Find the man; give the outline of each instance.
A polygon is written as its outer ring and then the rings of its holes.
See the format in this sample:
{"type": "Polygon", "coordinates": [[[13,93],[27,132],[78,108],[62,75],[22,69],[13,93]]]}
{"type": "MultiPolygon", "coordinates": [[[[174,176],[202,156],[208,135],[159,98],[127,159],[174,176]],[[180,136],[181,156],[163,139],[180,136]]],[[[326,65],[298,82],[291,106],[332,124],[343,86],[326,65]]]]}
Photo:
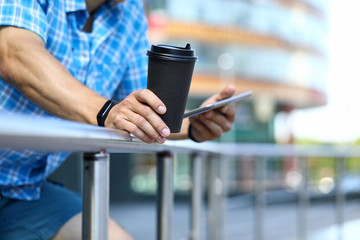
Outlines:
{"type": "MultiPolygon", "coordinates": [[[[150,91],[146,89],[147,61],[146,52],[148,45],[146,36],[147,26],[140,0],[116,1],[94,0],[1,0],[0,8],[0,109],[4,111],[52,118],[57,117],[90,124],[98,125],[96,116],[110,98],[122,99],[120,103],[113,106],[108,115],[103,121],[105,127],[125,130],[147,143],[164,143],[166,139],[185,139],[189,137],[198,142],[216,139],[230,129],[235,117],[235,107],[230,105],[218,111],[209,112],[196,119],[185,120],[180,133],[171,135],[168,128],[158,115],[166,112],[166,106],[150,91]]],[[[81,234],[81,199],[78,195],[47,181],[46,177],[64,161],[69,153],[52,153],[3,150],[0,154],[0,239],[79,239],[81,234]]],[[[110,220],[109,239],[131,239],[131,237],[112,220],[110,220]]],[[[204,105],[232,96],[235,90],[234,86],[230,85],[204,103],[204,105]]]]}

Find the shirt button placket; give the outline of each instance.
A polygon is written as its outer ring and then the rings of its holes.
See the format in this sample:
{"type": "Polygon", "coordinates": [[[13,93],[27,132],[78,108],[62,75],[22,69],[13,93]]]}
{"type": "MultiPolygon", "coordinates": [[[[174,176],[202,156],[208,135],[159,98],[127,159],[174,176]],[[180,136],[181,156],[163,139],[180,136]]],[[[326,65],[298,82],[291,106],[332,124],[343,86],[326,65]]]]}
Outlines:
{"type": "Polygon", "coordinates": [[[87,82],[87,73],[88,65],[90,60],[90,56],[89,51],[90,51],[88,37],[86,33],[83,33],[81,44],[81,65],[81,78],[85,80],[84,81],[85,85],[87,82]]]}

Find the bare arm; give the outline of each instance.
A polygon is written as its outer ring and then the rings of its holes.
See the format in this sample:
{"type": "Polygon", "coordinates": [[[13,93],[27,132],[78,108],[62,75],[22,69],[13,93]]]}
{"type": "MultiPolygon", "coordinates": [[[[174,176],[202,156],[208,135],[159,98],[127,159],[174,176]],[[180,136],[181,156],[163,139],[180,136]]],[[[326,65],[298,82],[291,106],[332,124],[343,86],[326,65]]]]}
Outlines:
{"type": "MultiPolygon", "coordinates": [[[[34,33],[30,31],[14,27],[0,27],[0,76],[3,80],[17,88],[21,93],[44,110],[54,115],[65,119],[97,125],[96,116],[98,112],[107,100],[75,79],[62,64],[53,57],[46,49],[44,43],[40,37],[34,33]]],[[[128,131],[146,142],[150,142],[157,141],[162,143],[169,134],[168,128],[156,113],[164,113],[166,109],[163,103],[153,94],[148,90],[141,90],[132,93],[123,101],[111,110],[105,124],[105,126],[128,131]]]]}
{"type": "MultiPolygon", "coordinates": [[[[55,59],[46,49],[44,43],[40,37],[31,31],[14,27],[0,27],[0,77],[8,83],[13,85],[25,96],[40,107],[50,113],[61,118],[96,125],[96,115],[107,100],[75,79],[62,64],[55,59]]],[[[169,130],[157,113],[163,114],[166,110],[164,104],[150,91],[145,89],[131,93],[127,98],[111,110],[104,126],[124,130],[133,134],[142,140],[149,143],[156,141],[162,144],[168,136],[171,139],[185,139],[189,137],[187,133],[190,121],[185,119],[180,133],[169,135],[169,130]]],[[[234,106],[223,108],[219,111],[212,111],[197,118],[190,118],[193,128],[193,136],[199,141],[213,140],[229,130],[234,119],[235,113],[234,106]]],[[[203,104],[208,104],[232,96],[235,88],[230,86],[224,89],[218,94],[208,100],[203,104]]]]}
{"type": "Polygon", "coordinates": [[[12,27],[1,27],[0,32],[0,75],[5,81],[14,86],[25,96],[43,109],[52,114],[62,118],[85,123],[96,124],[96,115],[99,110],[106,100],[102,97],[73,78],[66,68],[51,55],[45,48],[44,43],[40,37],[33,32],[23,29],[12,27]]]}

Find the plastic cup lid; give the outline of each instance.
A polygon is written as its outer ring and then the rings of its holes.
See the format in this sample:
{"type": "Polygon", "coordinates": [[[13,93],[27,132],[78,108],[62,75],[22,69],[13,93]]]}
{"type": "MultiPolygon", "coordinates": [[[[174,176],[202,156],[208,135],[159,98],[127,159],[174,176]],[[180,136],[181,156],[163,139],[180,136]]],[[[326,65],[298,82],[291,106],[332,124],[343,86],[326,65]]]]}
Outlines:
{"type": "Polygon", "coordinates": [[[188,43],[185,47],[181,47],[163,44],[155,44],[151,46],[151,50],[147,52],[147,55],[153,57],[170,60],[181,61],[189,61],[193,62],[197,60],[197,56],[195,56],[195,52],[192,48],[191,50],[191,45],[188,43]]]}

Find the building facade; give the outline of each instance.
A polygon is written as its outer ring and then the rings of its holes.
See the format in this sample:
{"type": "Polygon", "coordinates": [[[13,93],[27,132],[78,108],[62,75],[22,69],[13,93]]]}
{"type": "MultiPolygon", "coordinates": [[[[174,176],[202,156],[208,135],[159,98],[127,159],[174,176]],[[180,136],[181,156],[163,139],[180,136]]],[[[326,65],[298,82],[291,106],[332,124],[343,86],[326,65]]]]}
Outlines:
{"type": "Polygon", "coordinates": [[[323,105],[326,103],[327,53],[327,1],[321,0],[200,0],[193,1],[189,0],[147,0],[145,5],[147,10],[149,22],[149,34],[151,43],[166,43],[180,45],[191,43],[199,58],[196,65],[190,93],[191,99],[189,106],[193,107],[200,102],[195,99],[202,99],[219,91],[222,86],[228,83],[235,83],[238,92],[253,90],[253,96],[246,107],[239,108],[236,141],[273,142],[272,119],[276,112],[323,105]]]}
{"type": "MultiPolygon", "coordinates": [[[[219,140],[225,142],[256,142],[275,143],[274,118],[278,112],[288,113],[295,109],[326,105],[327,53],[327,0],[181,0],[146,0],[145,5],[149,23],[149,36],[151,44],[163,43],[184,46],[190,42],[198,57],[191,85],[188,109],[195,108],[206,98],[216,93],[224,86],[230,83],[235,84],[238,93],[253,90],[253,96],[247,101],[239,106],[235,125],[233,130],[219,140]]],[[[139,159],[133,159],[131,183],[133,189],[137,192],[148,194],[154,193],[156,188],[155,173],[155,159],[151,156],[146,155],[139,159]]],[[[245,191],[252,188],[251,166],[251,162],[236,163],[228,173],[234,176],[235,182],[230,182],[229,190],[234,192],[245,191]],[[241,181],[240,186],[236,181],[241,181]]],[[[190,186],[188,167],[188,161],[180,156],[176,161],[175,189],[179,192],[186,192],[190,186]]],[[[295,167],[293,161],[287,161],[284,166],[269,166],[274,174],[282,175],[295,167]]],[[[293,143],[291,129],[287,129],[289,133],[284,142],[293,143]]]]}

